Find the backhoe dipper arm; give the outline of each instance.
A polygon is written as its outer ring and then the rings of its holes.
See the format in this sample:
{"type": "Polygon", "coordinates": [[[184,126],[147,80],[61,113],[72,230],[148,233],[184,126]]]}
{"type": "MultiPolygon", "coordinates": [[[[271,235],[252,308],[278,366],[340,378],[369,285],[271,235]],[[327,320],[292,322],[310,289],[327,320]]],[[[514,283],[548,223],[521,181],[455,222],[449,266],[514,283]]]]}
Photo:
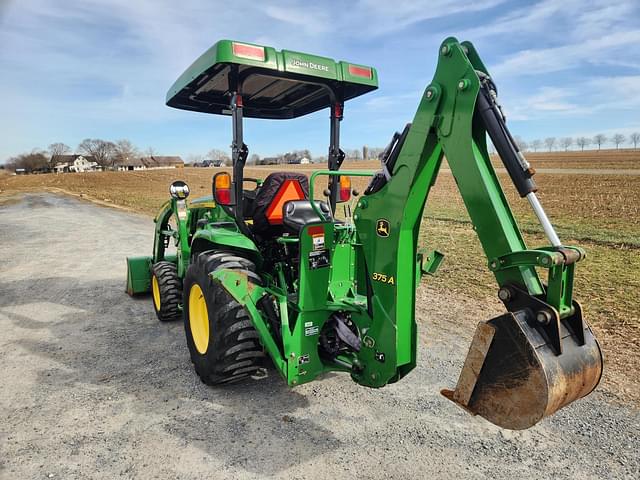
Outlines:
{"type": "Polygon", "coordinates": [[[535,195],[536,186],[532,178],[534,172],[519,151],[507,128],[497,100],[496,88],[472,45],[449,38],[441,44],[436,75],[426,90],[404,141],[395,146],[399,149],[388,179],[377,177],[378,184],[361,198],[354,217],[369,277],[370,305],[373,315],[372,325],[367,333],[376,352],[361,351],[363,363],[377,352],[392,351],[385,357],[395,359],[395,369],[388,368],[386,377],[370,381],[366,367],[358,381],[374,386],[399,379],[416,365],[415,289],[423,266],[417,252],[419,230],[428,193],[435,180],[445,155],[485,254],[499,286],[499,295],[509,313],[482,324],[486,327],[474,345],[476,356],[470,355],[460,380],[455,401],[495,423],[510,428],[525,428],[568,403],[589,393],[598,383],[602,365],[599,347],[582,317],[580,307],[572,298],[574,264],[584,256],[582,249],[562,246],[535,195]],[[489,134],[519,194],[529,200],[551,243],[549,247],[528,251],[505,197],[487,151],[486,139],[489,134]],[[513,375],[523,375],[534,362],[539,368],[528,376],[536,379],[525,386],[541,392],[534,405],[522,406],[530,413],[518,418],[505,405],[514,410],[513,388],[507,390],[503,385],[523,385],[513,375]],[[535,268],[549,268],[548,286],[540,280],[535,268]],[[564,388],[554,380],[561,374],[574,376],[571,380],[582,384],[577,388],[563,376],[564,388]],[[520,372],[506,372],[505,359],[509,359],[520,372]],[[481,396],[490,389],[491,403],[481,396]],[[377,278],[393,278],[394,282],[379,282],[377,278]],[[517,338],[516,345],[508,344],[512,337],[517,338]],[[493,417],[486,410],[499,410],[493,417]],[[522,365],[512,358],[522,356],[522,365]],[[395,328],[395,336],[388,334],[395,328]]]}

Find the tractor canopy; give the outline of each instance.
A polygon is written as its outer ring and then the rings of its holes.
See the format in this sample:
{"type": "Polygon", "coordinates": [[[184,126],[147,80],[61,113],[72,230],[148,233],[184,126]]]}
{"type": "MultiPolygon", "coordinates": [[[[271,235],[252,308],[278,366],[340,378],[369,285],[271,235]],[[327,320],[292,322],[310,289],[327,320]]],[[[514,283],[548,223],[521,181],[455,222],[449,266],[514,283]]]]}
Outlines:
{"type": "Polygon", "coordinates": [[[308,54],[287,50],[278,51],[273,48],[221,39],[195,61],[174,83],[167,94],[166,103],[170,107],[207,113],[231,115],[230,98],[236,91],[242,93],[244,116],[253,118],[276,119],[287,119],[294,118],[320,110],[375,90],[379,86],[375,68],[308,54]]]}

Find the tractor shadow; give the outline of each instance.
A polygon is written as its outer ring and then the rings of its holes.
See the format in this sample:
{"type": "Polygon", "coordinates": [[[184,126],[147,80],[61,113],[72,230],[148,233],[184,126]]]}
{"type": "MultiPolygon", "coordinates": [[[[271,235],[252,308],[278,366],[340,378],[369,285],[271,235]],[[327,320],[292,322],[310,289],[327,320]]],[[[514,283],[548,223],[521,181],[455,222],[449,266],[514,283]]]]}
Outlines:
{"type": "MultiPolygon", "coordinates": [[[[100,393],[96,402],[114,399],[113,415],[125,410],[134,411],[133,425],[137,418],[154,417],[162,430],[181,446],[195,447],[227,467],[240,468],[256,473],[272,475],[340,447],[332,432],[304,414],[310,403],[308,397],[287,387],[274,369],[268,369],[264,378],[222,387],[208,387],[201,383],[193,370],[185,342],[182,322],[160,323],[155,317],[148,297],[131,298],[125,294],[123,280],[88,281],[72,278],[52,277],[0,283],[0,326],[11,322],[11,337],[4,345],[14,345],[27,352],[26,358],[30,365],[38,365],[40,357],[45,367],[39,370],[33,389],[33,397],[71,398],[73,392],[88,387],[100,393]]],[[[128,448],[139,428],[131,427],[131,437],[125,437],[121,448],[128,448]]],[[[97,419],[94,428],[101,428],[97,419]]]]}

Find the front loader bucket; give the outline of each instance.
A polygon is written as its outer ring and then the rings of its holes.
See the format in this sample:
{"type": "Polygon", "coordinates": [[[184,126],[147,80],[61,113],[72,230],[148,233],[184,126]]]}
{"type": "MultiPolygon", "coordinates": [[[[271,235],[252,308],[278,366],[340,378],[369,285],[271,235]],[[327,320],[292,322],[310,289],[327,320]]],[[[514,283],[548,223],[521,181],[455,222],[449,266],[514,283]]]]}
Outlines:
{"type": "Polygon", "coordinates": [[[129,295],[133,296],[139,294],[147,293],[151,291],[151,275],[150,271],[151,267],[152,259],[151,257],[127,257],[127,285],[126,290],[129,295]]]}
{"type": "Polygon", "coordinates": [[[544,327],[537,323],[533,312],[529,309],[506,313],[488,321],[479,323],[457,384],[455,391],[443,390],[444,395],[473,414],[478,415],[503,428],[517,430],[529,428],[545,417],[574,401],[590,393],[598,385],[602,372],[603,361],[600,348],[588,325],[582,321],[580,307],[576,302],[574,315],[570,319],[554,320],[559,336],[548,335],[548,325],[544,327]]]}

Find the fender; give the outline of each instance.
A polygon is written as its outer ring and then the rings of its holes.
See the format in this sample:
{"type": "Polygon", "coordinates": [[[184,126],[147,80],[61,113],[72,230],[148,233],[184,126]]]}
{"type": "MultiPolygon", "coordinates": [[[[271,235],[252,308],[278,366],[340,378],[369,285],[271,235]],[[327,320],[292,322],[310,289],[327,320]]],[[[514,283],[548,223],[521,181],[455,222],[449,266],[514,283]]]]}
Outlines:
{"type": "Polygon", "coordinates": [[[262,258],[255,243],[243,234],[232,228],[227,229],[218,227],[208,226],[206,228],[200,229],[194,234],[191,243],[191,247],[192,255],[195,255],[203,251],[216,248],[222,248],[228,250],[238,250],[243,252],[244,254],[258,265],[262,263],[262,258]]]}

